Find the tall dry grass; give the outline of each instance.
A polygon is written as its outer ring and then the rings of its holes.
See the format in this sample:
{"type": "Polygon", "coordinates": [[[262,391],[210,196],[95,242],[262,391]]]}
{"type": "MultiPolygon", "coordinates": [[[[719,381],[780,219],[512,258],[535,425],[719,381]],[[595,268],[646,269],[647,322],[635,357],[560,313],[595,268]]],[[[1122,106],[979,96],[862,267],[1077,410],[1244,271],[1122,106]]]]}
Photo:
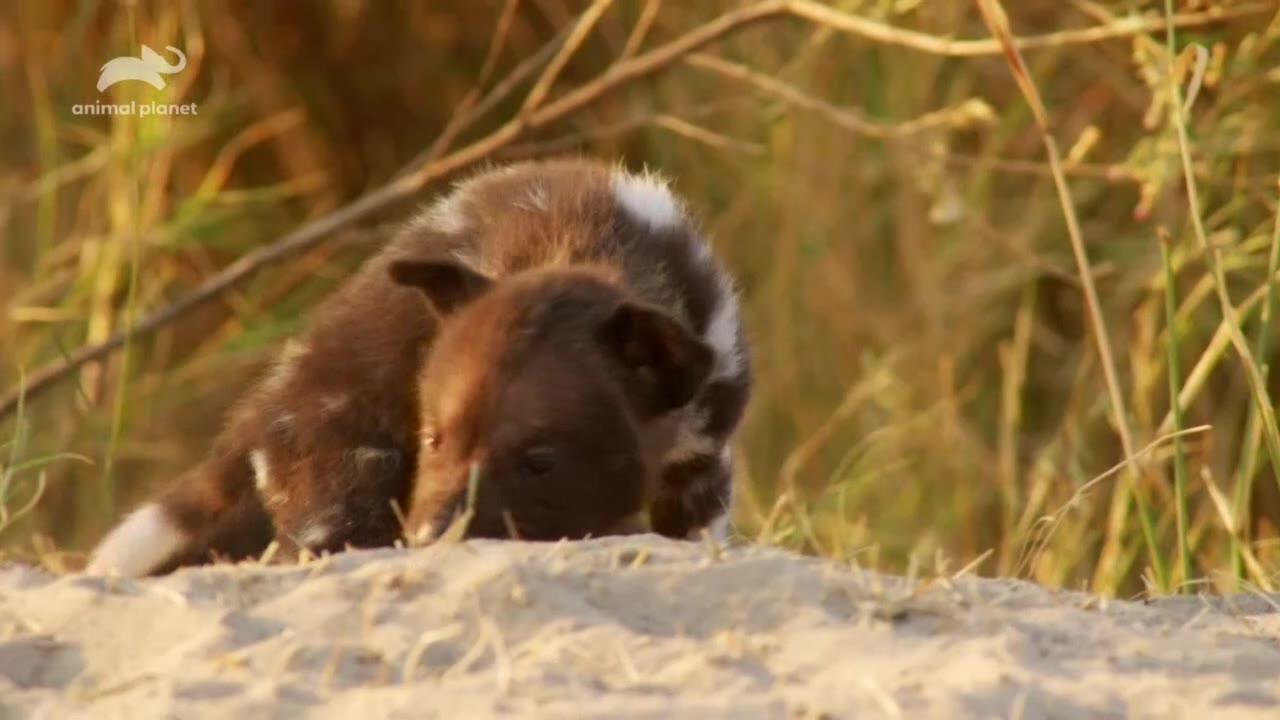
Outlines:
{"type": "Polygon", "coordinates": [[[203,454],[225,408],[314,304],[378,243],[391,224],[473,162],[579,151],[663,169],[695,207],[744,288],[759,380],[742,440],[738,522],[744,535],[896,571],[946,564],[1112,593],[1275,586],[1280,565],[1280,488],[1274,430],[1277,295],[1280,146],[1280,13],[1271,2],[1032,0],[974,4],[937,0],[729,3],[537,0],[443,3],[30,2],[0,8],[0,394],[149,318],[289,237],[301,251],[262,264],[183,314],[30,394],[0,421],[0,543],[54,564],[91,543],[122,510],[203,454]],[[75,116],[74,105],[94,102],[100,64],[143,45],[182,47],[189,65],[162,90],[131,82],[107,90],[113,102],[197,102],[197,117],[75,116]]]}

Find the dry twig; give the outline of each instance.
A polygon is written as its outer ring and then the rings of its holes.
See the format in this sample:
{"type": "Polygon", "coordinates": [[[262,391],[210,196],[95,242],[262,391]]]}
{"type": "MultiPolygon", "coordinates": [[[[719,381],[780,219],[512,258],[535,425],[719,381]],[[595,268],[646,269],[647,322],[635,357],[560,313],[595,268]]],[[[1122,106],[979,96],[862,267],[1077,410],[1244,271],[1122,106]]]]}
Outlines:
{"type": "MultiPolygon", "coordinates": [[[[1029,105],[1046,152],[1066,224],[1102,369],[1113,416],[1113,423],[1119,436],[1129,472],[1130,489],[1138,503],[1138,510],[1150,561],[1160,584],[1164,586],[1166,576],[1152,526],[1139,483],[1142,476],[1129,423],[1127,407],[1121,387],[1103,311],[1093,279],[1093,271],[1087,253],[1075,206],[1062,166],[1061,155],[1050,127],[1047,110],[1019,50],[999,0],[976,0],[981,13],[995,40],[1003,46],[1005,59],[1016,82],[1029,105]]],[[[1099,571],[1108,571],[1115,557],[1117,532],[1109,533],[1099,565],[1099,571]]],[[[1112,526],[1122,522],[1127,512],[1127,500],[1120,500],[1113,506],[1112,526]]]]}
{"type": "Polygon", "coordinates": [[[694,67],[712,72],[718,76],[747,84],[763,93],[801,109],[813,112],[840,127],[872,138],[889,139],[916,134],[940,127],[953,127],[988,121],[994,118],[991,108],[980,100],[969,100],[952,107],[928,113],[918,118],[896,123],[884,123],[868,120],[860,111],[836,106],[827,101],[808,94],[787,83],[741,65],[699,52],[684,61],[694,67]]]}

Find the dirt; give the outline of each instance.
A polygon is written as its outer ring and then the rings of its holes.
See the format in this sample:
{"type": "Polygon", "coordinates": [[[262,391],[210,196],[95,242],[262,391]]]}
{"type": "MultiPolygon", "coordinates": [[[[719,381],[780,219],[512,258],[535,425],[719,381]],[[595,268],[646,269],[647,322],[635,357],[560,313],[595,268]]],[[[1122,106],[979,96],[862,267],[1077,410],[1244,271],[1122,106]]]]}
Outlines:
{"type": "Polygon", "coordinates": [[[728,549],[635,536],[574,543],[471,542],[418,549],[348,552],[295,566],[227,565],[185,570],[167,577],[138,581],[52,574],[22,565],[0,569],[0,717],[115,718],[573,717],[578,718],[1097,718],[1280,718],[1280,598],[1256,595],[1121,602],[1014,581],[963,577],[910,581],[760,547],[728,549]]]}

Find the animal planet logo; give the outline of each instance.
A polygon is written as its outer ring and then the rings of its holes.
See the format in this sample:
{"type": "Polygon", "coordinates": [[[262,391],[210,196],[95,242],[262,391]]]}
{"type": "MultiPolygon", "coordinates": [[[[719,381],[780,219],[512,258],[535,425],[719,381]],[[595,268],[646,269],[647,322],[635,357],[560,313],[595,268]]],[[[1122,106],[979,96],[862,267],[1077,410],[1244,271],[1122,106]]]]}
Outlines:
{"type": "MultiPolygon", "coordinates": [[[[128,81],[139,81],[150,85],[157,90],[162,90],[167,86],[163,75],[180,73],[187,65],[187,58],[181,50],[172,46],[166,46],[166,50],[177,56],[177,63],[171,63],[150,47],[143,45],[138,57],[124,56],[112,59],[101,67],[96,89],[101,92],[118,83],[128,81]]],[[[75,104],[71,111],[76,115],[194,115],[198,112],[195,103],[177,104],[163,104],[154,102],[141,104],[135,101],[118,104],[97,102],[90,104],[75,104]]]]}
{"type": "Polygon", "coordinates": [[[149,47],[143,44],[139,57],[118,57],[109,61],[102,66],[96,89],[101,92],[112,85],[123,81],[132,80],[144,82],[161,91],[166,85],[161,74],[176,74],[186,67],[187,59],[184,53],[176,47],[166,46],[167,50],[178,56],[177,64],[170,64],[160,55],[149,47]]]}

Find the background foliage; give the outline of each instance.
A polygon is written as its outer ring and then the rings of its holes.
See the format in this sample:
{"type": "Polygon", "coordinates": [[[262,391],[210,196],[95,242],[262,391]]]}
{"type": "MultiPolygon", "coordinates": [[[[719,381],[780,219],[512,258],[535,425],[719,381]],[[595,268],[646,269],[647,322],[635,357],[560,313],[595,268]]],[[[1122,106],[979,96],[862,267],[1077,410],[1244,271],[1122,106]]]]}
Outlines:
{"type": "MultiPolygon", "coordinates": [[[[1034,118],[999,50],[961,57],[909,47],[896,33],[983,40],[992,36],[974,4],[952,0],[832,0],[830,8],[889,30],[883,38],[788,16],[747,26],[514,141],[488,160],[578,151],[664,171],[696,210],[744,287],[759,383],[742,439],[738,522],[744,535],[898,571],[963,567],[1114,593],[1194,584],[1273,586],[1280,563],[1280,493],[1241,360],[1228,343],[1217,288],[1227,291],[1258,364],[1275,363],[1277,344],[1263,337],[1280,162],[1280,15],[1272,2],[1181,0],[1175,10],[1201,18],[1178,30],[1178,50],[1199,43],[1209,52],[1187,121],[1206,237],[1221,254],[1222,287],[1192,229],[1170,96],[1161,1],[1025,0],[1007,3],[1012,30],[1020,36],[1109,27],[1114,38],[1025,49],[1029,72],[1044,99],[1090,259],[1134,445],[1139,473],[1107,472],[1125,459],[1059,197],[1034,118]],[[1181,461],[1169,436],[1170,356],[1187,403],[1183,427],[1211,426],[1181,437],[1181,461]],[[1167,230],[1174,302],[1170,325],[1159,231],[1167,230]],[[1135,507],[1149,508],[1155,553],[1148,552],[1135,507]],[[1186,547],[1189,573],[1175,558],[1186,547]]],[[[590,3],[565,0],[446,2],[130,2],[29,0],[0,7],[0,389],[20,388],[26,374],[185,296],[219,268],[383,184],[432,144],[477,83],[491,86],[573,24],[590,3]],[[128,82],[107,90],[113,101],[197,102],[196,118],[78,117],[72,107],[97,100],[97,69],[112,56],[136,55],[139,44],[182,47],[190,63],[163,91],[128,82]]],[[[120,513],[203,454],[228,405],[323,296],[413,208],[397,202],[239,285],[103,362],[91,363],[0,422],[0,540],[11,552],[67,567],[120,513]]],[[[621,57],[643,53],[743,3],[623,1],[590,4],[603,12],[552,88],[552,100],[589,82],[621,57]]],[[[459,147],[517,115],[530,79],[453,141],[459,147]]],[[[1197,72],[1192,49],[1177,76],[1185,92],[1197,72]]]]}

